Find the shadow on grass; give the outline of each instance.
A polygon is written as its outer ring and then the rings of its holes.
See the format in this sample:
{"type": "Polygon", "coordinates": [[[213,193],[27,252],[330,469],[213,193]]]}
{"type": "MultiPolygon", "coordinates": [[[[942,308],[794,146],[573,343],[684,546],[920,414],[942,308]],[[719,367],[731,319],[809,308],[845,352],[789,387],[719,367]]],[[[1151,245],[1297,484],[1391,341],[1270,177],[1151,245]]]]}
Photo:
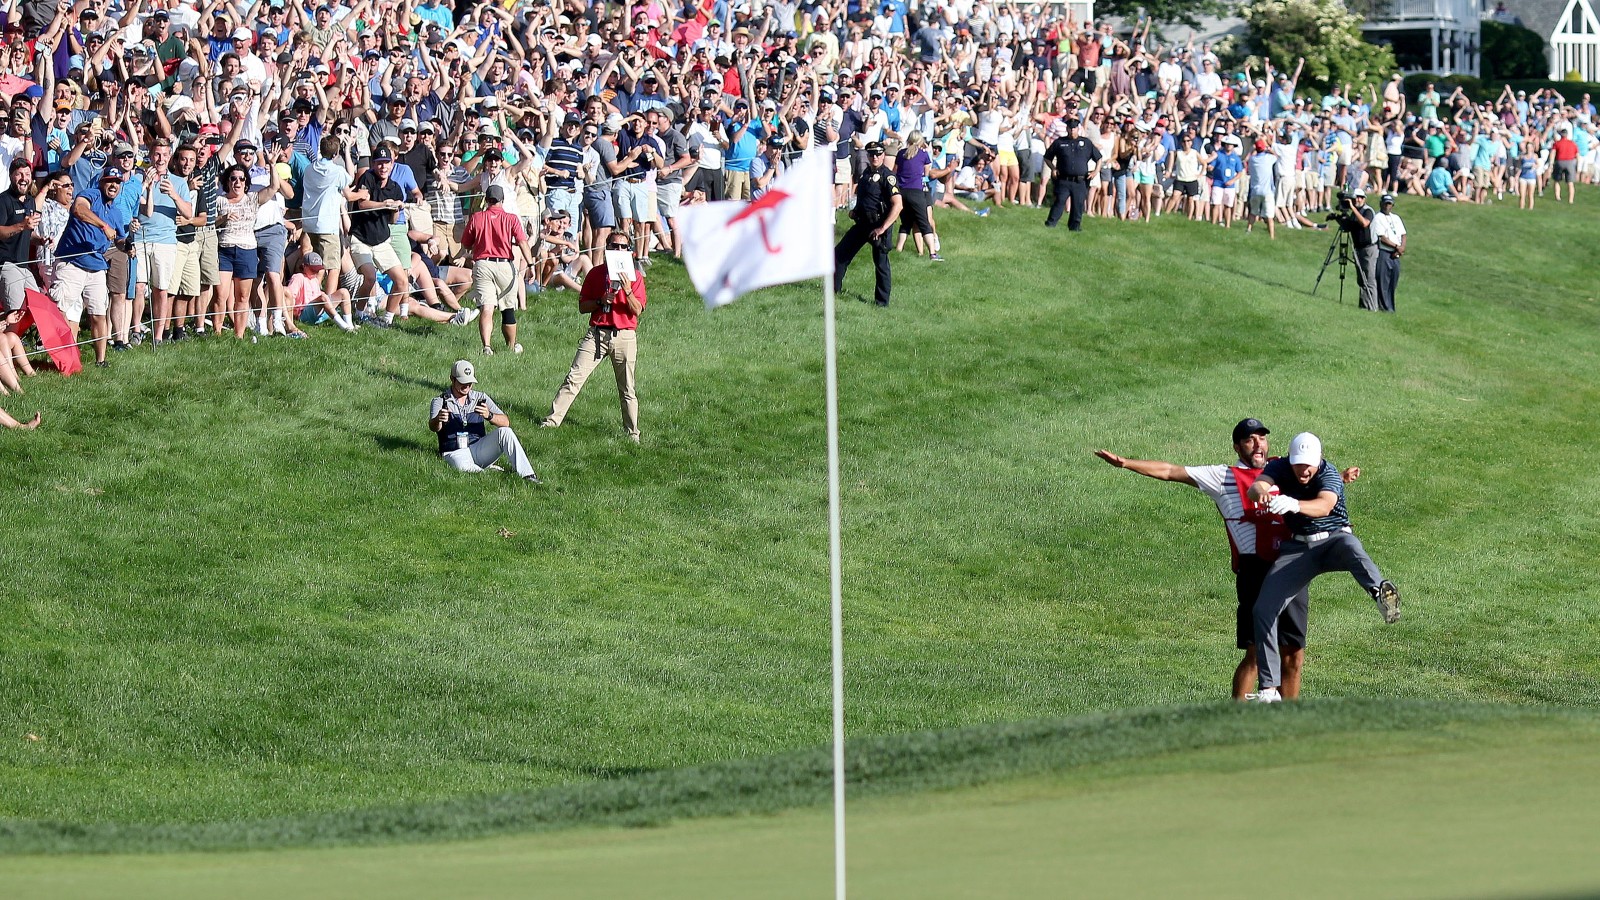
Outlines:
{"type": "Polygon", "coordinates": [[[431,394],[436,395],[449,385],[442,385],[436,380],[426,379],[404,373],[369,366],[367,370],[368,374],[377,379],[385,379],[426,389],[431,394]]]}
{"type": "MultiPolygon", "coordinates": [[[[1320,287],[1314,295],[1310,286],[1316,279],[1315,268],[1320,268],[1320,261],[1314,258],[1308,258],[1308,268],[1306,285],[1292,285],[1266,278],[1251,272],[1222,265],[1202,259],[1193,261],[1198,265],[1251,281],[1281,289],[1294,294],[1321,299],[1324,295],[1320,287]]],[[[1325,283],[1332,277],[1336,291],[1337,274],[1337,263],[1329,267],[1329,274],[1322,279],[1325,283]]],[[[1353,282],[1354,276],[1353,271],[1349,277],[1353,282]]]]}
{"type": "MultiPolygon", "coordinates": [[[[824,805],[831,795],[831,753],[827,746],[775,756],[661,771],[597,768],[584,772],[599,780],[529,791],[406,805],[245,821],[137,823],[0,820],[0,854],[155,852],[369,844],[466,839],[516,832],[539,832],[584,826],[643,827],[683,818],[771,813],[792,808],[824,805]]],[[[1218,747],[1258,747],[1267,742],[1315,738],[1320,735],[1442,731],[1473,724],[1513,728],[1558,723],[1589,732],[1600,732],[1600,713],[1582,710],[1412,701],[1330,699],[1268,707],[1229,703],[1120,712],[1073,719],[991,724],[967,728],[850,740],[847,750],[847,780],[855,797],[957,788],[1108,763],[1218,747]]]]}
{"type": "Polygon", "coordinates": [[[403,437],[390,434],[373,433],[369,435],[379,449],[386,453],[395,452],[415,453],[420,452],[436,453],[436,447],[420,439],[409,437],[403,437]]]}

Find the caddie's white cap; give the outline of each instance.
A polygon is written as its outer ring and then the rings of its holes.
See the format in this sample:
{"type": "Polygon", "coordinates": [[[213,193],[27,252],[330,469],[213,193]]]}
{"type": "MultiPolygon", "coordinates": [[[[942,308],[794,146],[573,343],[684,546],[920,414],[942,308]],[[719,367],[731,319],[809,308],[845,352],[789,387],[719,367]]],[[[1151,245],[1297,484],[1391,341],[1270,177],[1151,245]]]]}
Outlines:
{"type": "Polygon", "coordinates": [[[1289,462],[1293,465],[1318,465],[1322,460],[1322,448],[1320,440],[1314,433],[1305,432],[1296,435],[1291,441],[1289,455],[1289,462]]]}
{"type": "Polygon", "coordinates": [[[476,379],[474,366],[470,361],[463,359],[455,362],[451,371],[451,377],[455,382],[463,384],[476,384],[476,379]]]}

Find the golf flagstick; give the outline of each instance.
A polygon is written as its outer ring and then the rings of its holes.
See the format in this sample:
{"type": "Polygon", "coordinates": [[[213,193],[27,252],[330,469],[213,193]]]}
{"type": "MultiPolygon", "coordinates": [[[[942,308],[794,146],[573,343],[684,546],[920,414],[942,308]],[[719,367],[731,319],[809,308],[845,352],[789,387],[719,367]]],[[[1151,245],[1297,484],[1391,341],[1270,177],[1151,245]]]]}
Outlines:
{"type": "Polygon", "coordinates": [[[728,304],[752,289],[819,278],[823,279],[830,554],[833,746],[836,899],[845,899],[845,795],[840,503],[833,235],[836,213],[832,205],[833,156],[814,147],[783,173],[763,195],[751,202],[725,201],[684,206],[678,224],[684,235],[684,260],[688,275],[710,310],[728,304]]]}
{"type": "Polygon", "coordinates": [[[835,298],[832,276],[823,279],[825,320],[824,325],[829,514],[832,674],[835,876],[836,900],[846,900],[846,879],[844,733],[844,691],[842,645],[842,589],[837,384],[835,317],[835,298]]]}

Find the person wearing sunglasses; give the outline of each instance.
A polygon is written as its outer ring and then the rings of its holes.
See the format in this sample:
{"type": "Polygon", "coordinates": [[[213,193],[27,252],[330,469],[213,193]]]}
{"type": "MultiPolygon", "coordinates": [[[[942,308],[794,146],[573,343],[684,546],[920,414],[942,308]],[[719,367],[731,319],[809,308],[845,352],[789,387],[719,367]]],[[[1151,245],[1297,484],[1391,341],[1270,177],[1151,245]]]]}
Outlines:
{"type": "MultiPolygon", "coordinates": [[[[250,191],[251,176],[244,164],[235,164],[224,171],[221,180],[222,194],[218,199],[218,253],[220,276],[217,291],[220,309],[230,312],[235,337],[243,340],[253,290],[258,276],[260,263],[255,225],[257,210],[281,190],[281,181],[276,166],[267,166],[269,183],[255,192],[250,191]]],[[[235,149],[241,158],[254,155],[255,149],[252,144],[242,143],[235,149]]],[[[261,316],[268,312],[264,307],[261,316]]]]}
{"type": "MultiPolygon", "coordinates": [[[[638,319],[647,301],[643,273],[636,268],[612,275],[610,265],[603,263],[592,268],[584,280],[579,297],[579,311],[590,315],[589,327],[581,341],[571,367],[554,398],[550,414],[541,423],[541,427],[559,427],[588,378],[603,359],[610,358],[618,390],[624,430],[629,440],[639,444],[638,405],[635,389],[636,339],[638,319]]],[[[605,246],[608,258],[616,254],[626,257],[633,252],[633,243],[625,233],[612,233],[605,246]]]]}
{"type": "Polygon", "coordinates": [[[903,201],[893,173],[884,165],[885,151],[882,143],[874,141],[866,145],[868,164],[856,183],[856,205],[851,214],[854,223],[835,247],[834,290],[841,291],[845,276],[851,262],[862,247],[871,244],[875,271],[875,304],[880,307],[887,307],[890,299],[891,283],[889,231],[900,215],[903,201]]]}

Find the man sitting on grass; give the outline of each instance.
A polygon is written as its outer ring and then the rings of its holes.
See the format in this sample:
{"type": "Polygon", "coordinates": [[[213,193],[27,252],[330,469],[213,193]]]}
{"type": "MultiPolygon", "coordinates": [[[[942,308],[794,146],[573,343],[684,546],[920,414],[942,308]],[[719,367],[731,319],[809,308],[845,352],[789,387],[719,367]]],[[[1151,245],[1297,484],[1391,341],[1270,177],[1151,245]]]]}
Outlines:
{"type": "Polygon", "coordinates": [[[488,395],[473,388],[476,382],[474,365],[468,360],[458,360],[452,367],[450,388],[432,400],[429,416],[429,429],[438,435],[439,451],[447,463],[459,471],[476,473],[488,468],[499,468],[494,464],[503,456],[507,458],[518,475],[531,484],[540,483],[519,440],[512,430],[507,416],[488,395]],[[487,433],[486,423],[497,427],[491,438],[487,433]]]}

